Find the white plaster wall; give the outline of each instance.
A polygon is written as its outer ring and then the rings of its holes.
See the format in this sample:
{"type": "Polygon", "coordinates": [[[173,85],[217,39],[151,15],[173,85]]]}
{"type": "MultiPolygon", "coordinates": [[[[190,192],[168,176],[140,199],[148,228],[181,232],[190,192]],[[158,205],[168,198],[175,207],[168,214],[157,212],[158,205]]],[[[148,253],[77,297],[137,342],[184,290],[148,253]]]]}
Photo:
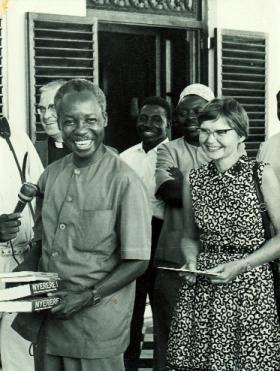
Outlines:
{"type": "MultiPolygon", "coordinates": [[[[267,135],[270,136],[280,130],[280,124],[277,117],[276,99],[275,95],[280,88],[280,0],[208,0],[208,17],[209,33],[212,37],[214,27],[250,31],[266,32],[268,36],[268,42],[267,65],[268,69],[267,88],[267,135]]],[[[210,53],[210,62],[209,69],[210,83],[213,87],[213,50],[210,53]]]]}
{"type": "Polygon", "coordinates": [[[26,37],[26,29],[25,25],[27,12],[32,12],[81,16],[86,16],[86,0],[9,0],[8,5],[8,9],[4,17],[4,40],[6,38],[6,45],[4,45],[4,51],[7,57],[8,65],[5,72],[7,86],[8,100],[5,111],[9,118],[11,124],[26,131],[28,126],[27,120],[28,118],[28,102],[26,102],[27,96],[27,73],[26,58],[27,54],[26,37]]]}

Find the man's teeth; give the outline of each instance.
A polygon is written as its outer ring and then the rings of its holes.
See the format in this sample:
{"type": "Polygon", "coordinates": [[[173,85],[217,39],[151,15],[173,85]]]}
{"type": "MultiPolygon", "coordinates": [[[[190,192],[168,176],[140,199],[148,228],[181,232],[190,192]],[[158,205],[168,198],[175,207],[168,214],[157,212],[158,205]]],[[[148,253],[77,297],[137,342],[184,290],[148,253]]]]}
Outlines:
{"type": "Polygon", "coordinates": [[[84,140],[80,141],[75,141],[75,144],[78,149],[86,149],[91,145],[92,141],[93,140],[84,140]]]}

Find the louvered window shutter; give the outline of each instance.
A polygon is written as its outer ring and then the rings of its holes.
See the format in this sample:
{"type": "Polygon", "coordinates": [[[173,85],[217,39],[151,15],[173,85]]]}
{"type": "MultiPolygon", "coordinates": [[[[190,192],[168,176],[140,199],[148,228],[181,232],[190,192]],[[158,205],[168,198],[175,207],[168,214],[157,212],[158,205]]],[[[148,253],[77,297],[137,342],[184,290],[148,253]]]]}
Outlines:
{"type": "Polygon", "coordinates": [[[215,75],[216,85],[216,93],[217,97],[225,97],[229,96],[234,98],[240,102],[248,113],[250,122],[249,137],[246,143],[246,149],[249,157],[255,158],[261,142],[265,140],[266,98],[266,35],[261,33],[236,31],[232,30],[216,29],[215,39],[216,37],[215,59],[216,77],[215,75]]]}
{"type": "Polygon", "coordinates": [[[30,127],[32,139],[38,141],[46,139],[46,136],[40,123],[39,117],[36,113],[36,105],[39,99],[39,88],[43,85],[53,80],[62,79],[68,80],[74,78],[84,78],[98,84],[98,58],[97,35],[97,21],[91,17],[85,17],[63,16],[29,13],[28,16],[28,36],[29,58],[29,90],[30,112],[30,127]]]}

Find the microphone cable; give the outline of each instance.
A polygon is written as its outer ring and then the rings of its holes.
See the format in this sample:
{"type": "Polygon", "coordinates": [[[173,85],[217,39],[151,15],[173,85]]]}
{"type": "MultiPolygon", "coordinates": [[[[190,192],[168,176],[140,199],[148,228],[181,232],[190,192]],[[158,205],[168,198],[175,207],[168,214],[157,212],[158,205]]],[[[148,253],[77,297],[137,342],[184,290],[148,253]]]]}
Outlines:
{"type": "Polygon", "coordinates": [[[20,263],[16,257],[16,256],[13,244],[11,240],[9,242],[12,252],[12,256],[15,261],[17,264],[18,266],[20,263]]]}

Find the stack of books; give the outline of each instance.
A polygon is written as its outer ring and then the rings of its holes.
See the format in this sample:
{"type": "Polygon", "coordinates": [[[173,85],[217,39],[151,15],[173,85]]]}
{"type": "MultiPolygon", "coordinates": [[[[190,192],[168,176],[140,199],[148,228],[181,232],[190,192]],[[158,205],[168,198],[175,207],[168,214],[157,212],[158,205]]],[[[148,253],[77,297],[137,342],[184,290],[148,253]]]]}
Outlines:
{"type": "Polygon", "coordinates": [[[0,283],[11,284],[11,283],[16,286],[5,288],[0,290],[0,312],[31,312],[49,309],[58,304],[60,298],[54,296],[48,297],[47,293],[58,291],[59,285],[59,276],[55,273],[23,271],[23,272],[13,272],[0,274],[0,283]]]}

